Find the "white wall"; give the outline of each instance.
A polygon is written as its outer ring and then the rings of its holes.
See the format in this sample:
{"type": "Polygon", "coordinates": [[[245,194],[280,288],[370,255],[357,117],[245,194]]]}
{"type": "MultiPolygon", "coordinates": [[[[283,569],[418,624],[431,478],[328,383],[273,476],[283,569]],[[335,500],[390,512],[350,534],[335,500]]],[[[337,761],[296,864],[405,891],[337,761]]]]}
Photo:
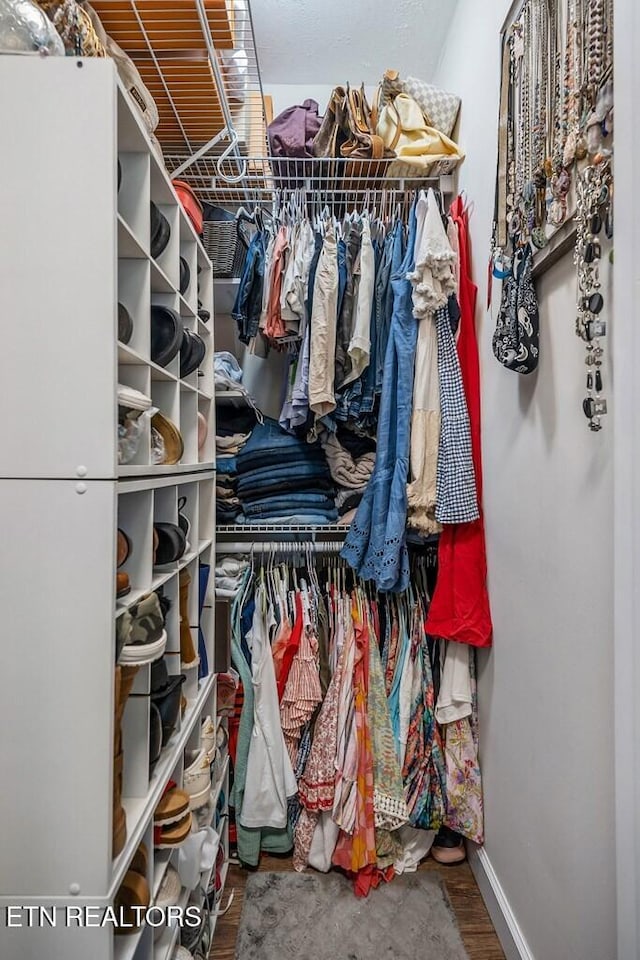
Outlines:
{"type": "MultiPolygon", "coordinates": [[[[500,66],[499,33],[509,5],[505,0],[461,0],[438,73],[438,81],[463,97],[460,139],[468,155],[459,178],[473,204],[471,227],[475,279],[480,288],[477,318],[483,378],[483,440],[489,583],[495,630],[493,652],[481,656],[479,691],[486,820],[485,865],[495,875],[524,938],[520,953],[541,960],[612,960],[616,956],[613,767],[613,537],[612,414],[599,435],[591,435],[581,409],[585,381],[584,350],[574,333],[575,274],[570,255],[546,274],[537,285],[541,306],[541,360],[538,373],[526,379],[501,368],[491,353],[492,320],[484,314],[495,177],[497,112],[500,66]]],[[[605,367],[605,381],[611,399],[611,374],[605,367]]]]}
{"type": "Polygon", "coordinates": [[[267,83],[290,83],[292,78],[301,83],[376,83],[386,68],[400,68],[420,76],[430,76],[438,59],[441,45],[458,0],[396,0],[392,3],[383,0],[252,0],[251,9],[262,76],[267,83]]]}

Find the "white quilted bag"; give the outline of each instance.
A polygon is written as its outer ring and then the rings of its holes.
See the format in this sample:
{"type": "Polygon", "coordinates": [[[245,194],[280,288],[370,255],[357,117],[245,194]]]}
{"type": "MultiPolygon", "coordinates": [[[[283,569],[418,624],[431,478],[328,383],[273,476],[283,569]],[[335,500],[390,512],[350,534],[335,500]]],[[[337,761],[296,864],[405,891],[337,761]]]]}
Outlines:
{"type": "Polygon", "coordinates": [[[428,125],[450,137],[456,122],[460,107],[461,99],[455,95],[444,91],[415,77],[408,77],[403,83],[404,92],[410,95],[418,104],[425,115],[428,125]]]}

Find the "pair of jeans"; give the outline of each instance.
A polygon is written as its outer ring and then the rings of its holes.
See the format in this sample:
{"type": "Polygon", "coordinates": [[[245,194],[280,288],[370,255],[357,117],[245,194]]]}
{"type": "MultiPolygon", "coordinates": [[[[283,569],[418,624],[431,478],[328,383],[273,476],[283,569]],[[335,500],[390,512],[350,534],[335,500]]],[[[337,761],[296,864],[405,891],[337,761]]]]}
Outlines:
{"type": "Polygon", "coordinates": [[[243,511],[246,516],[263,516],[267,514],[276,514],[282,512],[288,513],[295,512],[323,512],[327,510],[332,511],[335,507],[334,499],[318,494],[306,496],[299,493],[290,497],[269,497],[250,504],[243,504],[243,511]]]}
{"type": "Polygon", "coordinates": [[[279,455],[283,453],[300,452],[303,460],[306,444],[283,430],[275,420],[265,417],[264,422],[255,426],[248,441],[243,450],[239,460],[244,461],[250,459],[254,454],[271,453],[279,455]]]}
{"type": "Polygon", "coordinates": [[[237,323],[239,339],[247,345],[258,333],[262,304],[262,297],[264,281],[265,251],[263,232],[258,231],[253,237],[248,249],[244,267],[232,313],[233,318],[237,323]]]}
{"type": "Polygon", "coordinates": [[[295,475],[301,477],[321,477],[326,475],[327,471],[326,459],[320,451],[304,458],[297,453],[277,456],[258,454],[238,466],[238,478],[256,480],[282,475],[287,476],[295,475]]]}
{"type": "Polygon", "coordinates": [[[257,517],[247,518],[241,514],[236,520],[237,523],[246,525],[257,524],[268,522],[284,525],[304,524],[307,525],[320,526],[337,522],[337,510],[320,513],[311,513],[280,515],[276,517],[256,518],[257,517]]]}
{"type": "Polygon", "coordinates": [[[323,456],[322,460],[318,459],[301,461],[295,460],[283,462],[277,461],[270,465],[248,469],[240,471],[238,478],[244,486],[258,484],[263,481],[292,478],[294,482],[304,481],[307,486],[306,480],[312,481],[329,477],[326,460],[323,456]]]}
{"type": "Polygon", "coordinates": [[[227,475],[236,474],[237,470],[237,456],[227,456],[225,457],[218,457],[216,463],[216,469],[218,473],[227,475]]]}
{"type": "Polygon", "coordinates": [[[408,241],[404,259],[392,276],[394,303],[385,362],[379,420],[377,453],[374,471],[347,536],[341,555],[364,579],[373,580],[380,591],[401,592],[407,588],[409,581],[409,567],[406,540],[407,492],[413,385],[413,373],[418,327],[413,315],[412,286],[406,275],[415,269],[416,203],[411,210],[408,241]]]}
{"type": "Polygon", "coordinates": [[[263,470],[269,467],[280,467],[289,466],[292,471],[299,465],[307,464],[320,469],[325,466],[324,460],[320,459],[315,453],[311,452],[306,456],[295,450],[287,453],[274,452],[270,453],[266,451],[253,454],[244,458],[238,456],[238,474],[241,476],[251,470],[263,470]]]}
{"type": "Polygon", "coordinates": [[[271,478],[263,478],[258,481],[250,480],[239,482],[236,488],[238,494],[246,499],[254,499],[267,491],[291,491],[302,490],[315,492],[328,490],[333,485],[328,473],[326,475],[311,477],[302,477],[281,475],[271,478]]]}
{"type": "Polygon", "coordinates": [[[381,261],[376,278],[375,302],[376,320],[376,371],[375,392],[380,395],[382,388],[384,365],[390,325],[393,309],[393,287],[391,283],[391,276],[394,270],[394,264],[399,265],[402,259],[402,248],[404,236],[404,226],[399,220],[386,238],[382,253],[381,261]]]}

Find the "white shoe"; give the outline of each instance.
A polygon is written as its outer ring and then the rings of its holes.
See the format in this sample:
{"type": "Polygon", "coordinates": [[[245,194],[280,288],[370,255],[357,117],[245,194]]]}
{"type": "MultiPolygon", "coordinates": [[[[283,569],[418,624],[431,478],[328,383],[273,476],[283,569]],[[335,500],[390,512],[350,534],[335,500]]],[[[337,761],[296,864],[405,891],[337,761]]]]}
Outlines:
{"type": "Polygon", "coordinates": [[[200,743],[201,747],[207,754],[210,765],[214,761],[216,753],[216,728],[211,716],[207,716],[203,721],[201,726],[200,743]]]}
{"type": "Polygon", "coordinates": [[[173,866],[169,864],[157,894],[154,905],[164,909],[178,904],[182,887],[179,874],[173,866]]]}
{"type": "Polygon", "coordinates": [[[178,946],[172,956],[172,960],[193,960],[193,955],[184,947],[178,946]]]}
{"type": "Polygon", "coordinates": [[[153,642],[144,644],[131,644],[125,643],[122,648],[118,662],[122,665],[143,665],[151,663],[158,659],[164,654],[167,643],[167,634],[164,629],[159,639],[153,642]]]}
{"type": "Polygon", "coordinates": [[[201,749],[195,756],[189,766],[185,768],[183,779],[183,789],[190,795],[190,810],[195,810],[207,803],[211,789],[211,777],[209,759],[205,750],[201,749]]]}
{"type": "MultiPolygon", "coordinates": [[[[170,863],[166,871],[154,902],[154,906],[158,907],[164,910],[172,906],[176,906],[179,902],[182,886],[178,872],[170,863]]],[[[167,928],[161,925],[154,928],[153,938],[155,943],[161,938],[167,928]]]]}

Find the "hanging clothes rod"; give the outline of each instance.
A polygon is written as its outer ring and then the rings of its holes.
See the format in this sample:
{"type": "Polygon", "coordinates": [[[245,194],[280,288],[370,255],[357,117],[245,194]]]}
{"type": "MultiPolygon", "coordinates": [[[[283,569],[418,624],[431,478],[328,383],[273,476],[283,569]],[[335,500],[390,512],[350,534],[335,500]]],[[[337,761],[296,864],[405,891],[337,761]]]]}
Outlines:
{"type": "Polygon", "coordinates": [[[249,555],[258,553],[262,554],[271,552],[282,553],[339,553],[344,545],[344,541],[332,541],[320,542],[306,541],[302,542],[298,541],[291,542],[285,541],[256,541],[251,543],[239,541],[218,542],[216,546],[216,554],[240,554],[249,555]]]}

